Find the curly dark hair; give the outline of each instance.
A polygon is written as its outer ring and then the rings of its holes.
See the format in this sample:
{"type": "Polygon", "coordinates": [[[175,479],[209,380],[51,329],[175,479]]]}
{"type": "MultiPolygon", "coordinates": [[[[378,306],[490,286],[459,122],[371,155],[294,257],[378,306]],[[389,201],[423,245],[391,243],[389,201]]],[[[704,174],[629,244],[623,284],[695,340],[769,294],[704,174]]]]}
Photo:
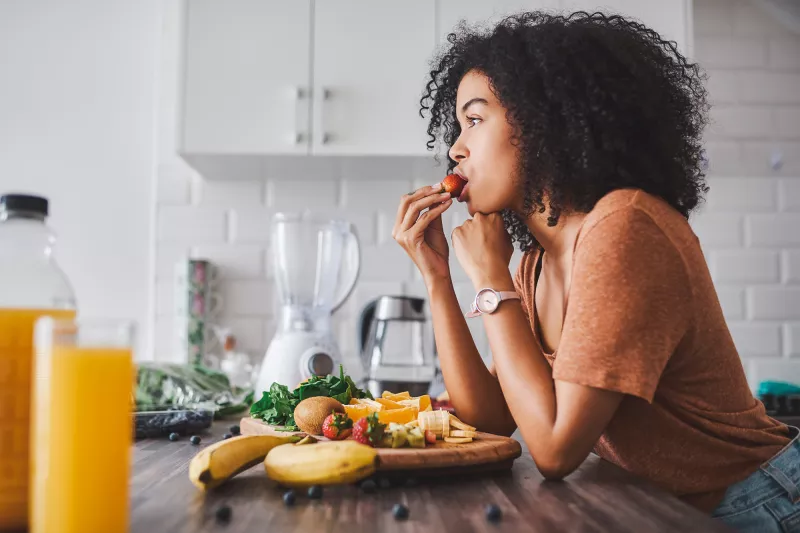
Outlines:
{"type": "MultiPolygon", "coordinates": [[[[521,155],[517,172],[523,187],[525,215],[545,212],[545,201],[550,209],[548,224],[554,227],[562,213],[590,211],[601,197],[615,189],[633,187],[661,197],[687,218],[706,192],[701,135],[707,121],[708,103],[702,70],[679,53],[676,46],[645,25],[622,16],[583,12],[561,15],[542,12],[524,12],[506,17],[493,27],[469,26],[462,21],[447,38],[448,43],[433,61],[428,82],[420,103],[420,116],[430,110],[428,150],[433,150],[438,139],[450,148],[462,132],[456,117],[456,93],[462,77],[472,69],[487,76],[495,95],[506,110],[521,155]]],[[[507,231],[522,251],[540,246],[517,213],[506,210],[502,213],[507,231]]],[[[450,171],[457,163],[448,157],[450,171]]]]}

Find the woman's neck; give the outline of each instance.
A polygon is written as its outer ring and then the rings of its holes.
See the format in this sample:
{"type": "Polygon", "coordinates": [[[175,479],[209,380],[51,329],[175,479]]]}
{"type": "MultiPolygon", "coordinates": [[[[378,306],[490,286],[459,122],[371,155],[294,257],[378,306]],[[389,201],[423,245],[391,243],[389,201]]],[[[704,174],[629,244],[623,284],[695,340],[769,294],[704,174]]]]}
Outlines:
{"type": "Polygon", "coordinates": [[[549,262],[558,266],[559,271],[565,272],[569,270],[572,263],[572,256],[576,239],[582,223],[586,215],[585,213],[561,214],[556,226],[548,226],[547,222],[548,212],[543,213],[533,213],[526,218],[526,225],[531,233],[547,254],[549,262]]]}

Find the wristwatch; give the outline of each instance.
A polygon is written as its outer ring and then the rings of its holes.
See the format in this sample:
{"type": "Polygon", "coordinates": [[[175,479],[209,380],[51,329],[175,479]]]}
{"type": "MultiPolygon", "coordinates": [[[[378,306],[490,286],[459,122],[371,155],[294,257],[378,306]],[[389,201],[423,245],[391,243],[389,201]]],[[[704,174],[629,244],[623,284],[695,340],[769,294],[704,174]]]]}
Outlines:
{"type": "Polygon", "coordinates": [[[471,318],[479,316],[483,314],[491,314],[495,312],[503,300],[521,299],[518,293],[514,291],[499,291],[489,288],[482,288],[477,294],[474,301],[471,304],[471,310],[464,316],[471,318]]]}

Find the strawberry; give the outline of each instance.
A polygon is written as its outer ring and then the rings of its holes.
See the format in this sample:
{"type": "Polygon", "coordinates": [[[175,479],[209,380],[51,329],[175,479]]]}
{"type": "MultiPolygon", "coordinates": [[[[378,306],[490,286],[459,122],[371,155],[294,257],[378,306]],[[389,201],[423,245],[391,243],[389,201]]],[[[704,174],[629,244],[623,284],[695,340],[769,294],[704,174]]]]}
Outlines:
{"type": "Polygon", "coordinates": [[[441,183],[442,187],[441,187],[440,193],[449,192],[452,198],[458,198],[467,182],[460,176],[456,174],[448,174],[441,183]]]}
{"type": "Polygon", "coordinates": [[[425,430],[425,441],[430,444],[435,444],[436,442],[436,435],[430,430],[425,430]]]}
{"type": "Polygon", "coordinates": [[[353,425],[352,420],[342,413],[332,412],[324,421],[322,427],[322,432],[324,436],[332,440],[340,440],[345,439],[351,434],[353,425]]]}
{"type": "Polygon", "coordinates": [[[354,424],[352,432],[352,438],[358,442],[374,447],[380,444],[382,441],[386,425],[379,422],[377,413],[373,413],[365,417],[361,418],[354,424]]]}

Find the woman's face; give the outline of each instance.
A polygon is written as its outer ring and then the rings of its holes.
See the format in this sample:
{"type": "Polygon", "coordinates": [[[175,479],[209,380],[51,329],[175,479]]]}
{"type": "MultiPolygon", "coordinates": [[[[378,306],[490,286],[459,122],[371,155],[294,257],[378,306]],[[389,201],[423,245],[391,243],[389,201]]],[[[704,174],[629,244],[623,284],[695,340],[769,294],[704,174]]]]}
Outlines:
{"type": "Polygon", "coordinates": [[[488,78],[480,72],[469,71],[460,82],[457,94],[456,113],[462,131],[449,152],[449,157],[458,163],[455,171],[465,177],[468,181],[460,200],[465,201],[470,215],[477,213],[489,214],[508,208],[521,209],[521,196],[517,193],[516,176],[520,151],[512,143],[513,130],[506,118],[506,112],[492,92],[488,78]]]}

